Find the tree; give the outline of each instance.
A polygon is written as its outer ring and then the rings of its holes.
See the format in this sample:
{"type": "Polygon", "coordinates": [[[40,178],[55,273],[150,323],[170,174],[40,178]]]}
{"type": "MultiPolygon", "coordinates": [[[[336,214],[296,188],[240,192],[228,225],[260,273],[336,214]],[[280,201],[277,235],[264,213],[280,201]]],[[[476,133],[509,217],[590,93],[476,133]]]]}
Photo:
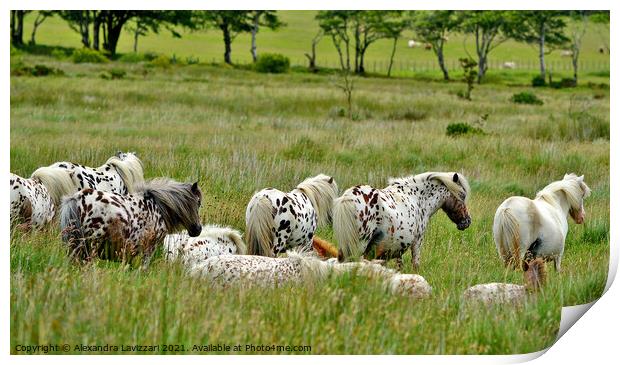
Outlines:
{"type": "Polygon", "coordinates": [[[338,52],[342,69],[350,70],[350,48],[353,44],[354,54],[354,71],[358,74],[364,74],[365,70],[364,61],[366,52],[371,44],[380,39],[389,37],[384,31],[384,23],[387,17],[394,13],[390,11],[359,11],[339,10],[333,11],[329,11],[319,11],[316,17],[322,30],[327,34],[331,36],[333,42],[338,52]]]}
{"type": "Polygon", "coordinates": [[[459,26],[460,22],[455,11],[447,10],[442,10],[438,11],[416,11],[413,15],[412,26],[414,31],[418,38],[432,46],[432,49],[436,56],[441,70],[443,74],[444,80],[449,80],[449,75],[444,58],[444,46],[449,33],[455,30],[459,26]]]}
{"type": "Polygon", "coordinates": [[[90,25],[92,21],[95,14],[91,14],[91,11],[87,10],[66,10],[58,12],[61,18],[65,20],[68,24],[70,28],[80,34],[82,46],[89,48],[91,47],[90,34],[90,25]]]}
{"type": "Polygon", "coordinates": [[[562,11],[552,11],[541,10],[537,11],[515,11],[511,13],[514,20],[509,30],[510,36],[516,40],[521,41],[537,46],[540,66],[540,76],[545,80],[547,71],[545,61],[545,55],[550,53],[558,47],[564,45],[568,42],[568,38],[563,33],[566,24],[563,18],[564,15],[562,11]]]}
{"type": "Polygon", "coordinates": [[[311,53],[304,53],[304,55],[308,58],[309,62],[309,69],[312,73],[317,71],[316,60],[316,47],[324,35],[323,31],[324,30],[320,29],[319,30],[315,36],[313,37],[311,45],[311,53]]]}
{"type": "Polygon", "coordinates": [[[251,12],[252,21],[251,38],[251,51],[253,62],[256,62],[258,57],[256,43],[256,37],[260,26],[265,26],[273,30],[285,25],[285,23],[281,22],[277,16],[276,11],[270,10],[255,10],[251,12]]]}
{"type": "Polygon", "coordinates": [[[508,39],[504,31],[511,26],[507,18],[507,13],[504,11],[461,11],[459,14],[460,29],[466,33],[474,36],[477,56],[478,71],[477,82],[481,82],[488,68],[488,56],[491,51],[508,39]]]}
{"type": "Polygon", "coordinates": [[[571,19],[572,20],[569,27],[569,37],[573,70],[573,78],[576,86],[578,82],[578,63],[582,44],[582,40],[587,28],[589,15],[586,11],[570,11],[571,19]]]}
{"type": "Polygon", "coordinates": [[[410,26],[410,20],[403,17],[403,11],[390,11],[390,14],[387,15],[381,25],[380,31],[384,34],[385,38],[392,39],[392,49],[390,55],[390,59],[388,67],[387,76],[390,77],[394,59],[396,51],[397,44],[402,34],[402,32],[410,26]]]}
{"type": "Polygon", "coordinates": [[[196,27],[202,29],[207,29],[212,26],[220,30],[222,33],[225,49],[224,54],[224,61],[228,64],[232,64],[231,54],[232,52],[232,43],[238,34],[245,32],[251,32],[253,28],[253,22],[252,11],[243,11],[212,10],[207,11],[195,11],[194,20],[193,22],[196,27]]]}
{"type": "Polygon", "coordinates": [[[34,21],[30,39],[29,44],[34,45],[36,44],[35,36],[36,38],[36,32],[39,26],[49,17],[53,16],[54,12],[55,11],[38,11],[36,17],[34,21]]]}
{"type": "Polygon", "coordinates": [[[25,10],[11,10],[10,12],[11,14],[10,23],[11,41],[14,46],[19,46],[23,45],[23,23],[25,15],[31,11],[25,10]]]}

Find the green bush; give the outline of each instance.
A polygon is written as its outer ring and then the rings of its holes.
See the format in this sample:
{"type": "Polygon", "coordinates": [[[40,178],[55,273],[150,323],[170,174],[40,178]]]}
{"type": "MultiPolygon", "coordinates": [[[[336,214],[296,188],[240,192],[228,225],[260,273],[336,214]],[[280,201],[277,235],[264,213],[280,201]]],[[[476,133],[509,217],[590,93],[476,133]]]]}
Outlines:
{"type": "Polygon", "coordinates": [[[256,71],[263,73],[284,73],[288,71],[290,67],[290,62],[289,58],[283,55],[279,54],[272,54],[266,53],[260,55],[257,60],[255,67],[256,71]]]}
{"type": "Polygon", "coordinates": [[[64,71],[44,65],[38,64],[33,67],[28,66],[20,63],[14,67],[11,71],[11,75],[16,76],[32,76],[39,77],[43,76],[64,75],[64,71]]]}
{"type": "Polygon", "coordinates": [[[562,78],[561,81],[557,82],[550,82],[549,86],[555,89],[568,88],[576,87],[577,86],[575,81],[571,78],[562,78]]]}
{"type": "Polygon", "coordinates": [[[108,58],[102,53],[98,51],[85,48],[73,50],[72,59],[74,63],[105,63],[109,62],[108,58]]]}
{"type": "Polygon", "coordinates": [[[520,92],[522,93],[517,93],[512,96],[510,100],[514,103],[521,104],[539,105],[543,105],[543,101],[537,97],[537,96],[532,93],[528,92],[520,92]]]}
{"type": "Polygon", "coordinates": [[[108,70],[107,73],[103,73],[100,78],[111,80],[119,79],[123,79],[126,75],[126,71],[122,69],[118,68],[115,68],[108,70]]]}
{"type": "Polygon", "coordinates": [[[427,116],[427,112],[423,110],[415,109],[405,109],[407,110],[395,111],[391,112],[387,117],[389,119],[394,120],[398,120],[419,121],[425,119],[427,116]]]}
{"type": "Polygon", "coordinates": [[[67,57],[67,56],[66,52],[61,49],[53,49],[50,55],[54,58],[60,60],[61,60],[67,57]]]}
{"type": "Polygon", "coordinates": [[[198,64],[200,61],[198,57],[189,56],[185,58],[187,59],[185,60],[188,65],[198,64]]]}
{"type": "Polygon", "coordinates": [[[145,61],[145,57],[144,54],[137,53],[135,52],[131,52],[133,53],[128,53],[124,54],[118,59],[120,62],[131,63],[136,63],[145,61]]]}
{"type": "Polygon", "coordinates": [[[462,135],[471,134],[484,134],[482,129],[475,127],[467,123],[452,123],[447,126],[446,135],[454,137],[462,135]]]}
{"type": "Polygon", "coordinates": [[[151,61],[150,60],[150,65],[152,66],[165,68],[169,68],[171,65],[171,60],[168,56],[164,55],[160,55],[151,61]]]}
{"type": "Polygon", "coordinates": [[[539,75],[536,75],[532,80],[532,86],[535,87],[541,87],[546,86],[546,82],[545,78],[539,75]]]}

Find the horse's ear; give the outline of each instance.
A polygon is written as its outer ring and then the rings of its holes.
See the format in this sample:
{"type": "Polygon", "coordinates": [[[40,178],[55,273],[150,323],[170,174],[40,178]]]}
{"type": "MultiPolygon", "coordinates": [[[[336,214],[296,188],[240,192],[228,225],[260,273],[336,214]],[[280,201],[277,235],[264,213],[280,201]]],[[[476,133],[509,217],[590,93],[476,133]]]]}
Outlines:
{"type": "Polygon", "coordinates": [[[459,178],[457,173],[456,172],[453,176],[453,182],[456,182],[454,183],[458,182],[459,178]]]}
{"type": "Polygon", "coordinates": [[[192,192],[196,192],[195,193],[199,191],[198,183],[197,181],[193,183],[191,187],[192,192]]]}
{"type": "Polygon", "coordinates": [[[122,154],[122,151],[118,150],[116,153],[116,156],[120,158],[122,154]]]}
{"type": "Polygon", "coordinates": [[[578,177],[578,180],[581,182],[585,181],[584,180],[584,175],[582,175],[578,177]]]}
{"type": "Polygon", "coordinates": [[[332,178],[334,177],[330,177],[328,181],[329,184],[332,184],[334,179],[332,178]]]}

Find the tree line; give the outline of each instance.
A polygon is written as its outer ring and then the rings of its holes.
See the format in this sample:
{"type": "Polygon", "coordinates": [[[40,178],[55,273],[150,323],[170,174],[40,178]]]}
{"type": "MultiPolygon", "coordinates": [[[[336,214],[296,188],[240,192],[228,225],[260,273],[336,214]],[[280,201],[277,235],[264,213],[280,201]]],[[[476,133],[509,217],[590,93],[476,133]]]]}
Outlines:
{"type": "MultiPolygon", "coordinates": [[[[320,29],[312,40],[310,53],[305,54],[312,70],[316,70],[316,46],[324,36],[330,39],[339,56],[340,66],[344,71],[365,74],[365,54],[372,44],[381,39],[391,40],[392,46],[388,71],[390,76],[398,42],[405,31],[413,31],[417,39],[432,50],[445,80],[450,80],[450,75],[445,62],[444,47],[453,33],[461,33],[471,38],[475,46],[475,55],[470,55],[464,46],[468,57],[477,63],[477,81],[481,82],[487,72],[489,55],[498,46],[509,39],[529,44],[536,48],[540,65],[540,75],[544,80],[548,73],[544,56],[561,47],[570,49],[575,83],[578,76],[578,63],[583,38],[588,22],[609,24],[609,11],[454,11],[448,10],[428,11],[326,10],[317,12],[316,19],[320,29]]],[[[37,11],[29,43],[34,45],[37,28],[49,17],[60,17],[78,34],[84,47],[103,51],[114,57],[123,28],[128,30],[134,37],[134,51],[137,51],[139,37],[164,30],[168,31],[176,37],[182,37],[178,30],[199,31],[214,29],[221,32],[224,48],[224,62],[232,64],[232,43],[240,33],[251,33],[251,52],[253,60],[257,59],[257,36],[261,28],[276,29],[285,26],[274,10],[207,11],[69,10],[55,11],[37,11]]],[[[23,18],[34,11],[11,10],[11,43],[16,46],[23,45],[23,18]]],[[[609,38],[601,35],[609,53],[609,38]]]]}

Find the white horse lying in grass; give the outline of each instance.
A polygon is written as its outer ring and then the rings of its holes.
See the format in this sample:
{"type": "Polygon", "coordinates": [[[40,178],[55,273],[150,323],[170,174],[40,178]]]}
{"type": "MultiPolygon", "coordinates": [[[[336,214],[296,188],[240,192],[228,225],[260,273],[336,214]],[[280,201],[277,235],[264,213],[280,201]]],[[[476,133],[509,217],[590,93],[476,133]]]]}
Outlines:
{"type": "Polygon", "coordinates": [[[234,285],[268,287],[276,287],[288,284],[297,285],[320,282],[332,275],[340,275],[346,273],[365,276],[371,279],[379,279],[385,288],[394,294],[404,295],[416,298],[423,298],[430,295],[431,288],[422,276],[411,274],[400,274],[384,267],[377,263],[368,261],[345,263],[339,263],[335,258],[324,261],[319,259],[315,253],[289,250],[286,257],[273,258],[264,256],[244,255],[225,255],[212,257],[193,266],[188,271],[193,275],[206,278],[216,285],[230,286],[234,285]]]}
{"type": "Polygon", "coordinates": [[[231,228],[212,225],[203,225],[200,235],[196,237],[190,237],[186,231],[174,234],[168,234],[164,240],[164,254],[167,259],[173,261],[180,258],[184,264],[191,268],[201,262],[206,260],[211,257],[221,255],[233,255],[238,254],[243,256],[246,252],[246,246],[241,237],[241,233],[231,228]]]}
{"type": "Polygon", "coordinates": [[[582,201],[591,194],[590,188],[585,184],[583,175],[567,174],[563,180],[551,183],[537,194],[534,200],[523,197],[512,197],[505,200],[497,209],[494,220],[493,235],[500,256],[506,265],[512,264],[516,268],[527,256],[538,257],[554,261],[555,270],[559,271],[568,229],[567,217],[569,213],[577,224],[582,224],[586,216],[582,201]]]}
{"type": "Polygon", "coordinates": [[[314,233],[317,227],[328,224],[331,218],[331,212],[333,200],[338,194],[338,187],[333,177],[321,174],[304,180],[292,191],[287,193],[273,188],[264,189],[254,194],[246,209],[246,239],[249,254],[273,257],[274,255],[299,246],[304,250],[309,250],[313,244],[314,233]]]}
{"type": "Polygon", "coordinates": [[[534,292],[538,292],[544,284],[546,277],[545,265],[542,259],[538,258],[529,262],[523,262],[525,285],[521,285],[505,283],[497,283],[479,284],[469,288],[463,293],[463,302],[468,303],[499,304],[505,303],[518,304],[522,304],[528,294],[534,292]]]}

